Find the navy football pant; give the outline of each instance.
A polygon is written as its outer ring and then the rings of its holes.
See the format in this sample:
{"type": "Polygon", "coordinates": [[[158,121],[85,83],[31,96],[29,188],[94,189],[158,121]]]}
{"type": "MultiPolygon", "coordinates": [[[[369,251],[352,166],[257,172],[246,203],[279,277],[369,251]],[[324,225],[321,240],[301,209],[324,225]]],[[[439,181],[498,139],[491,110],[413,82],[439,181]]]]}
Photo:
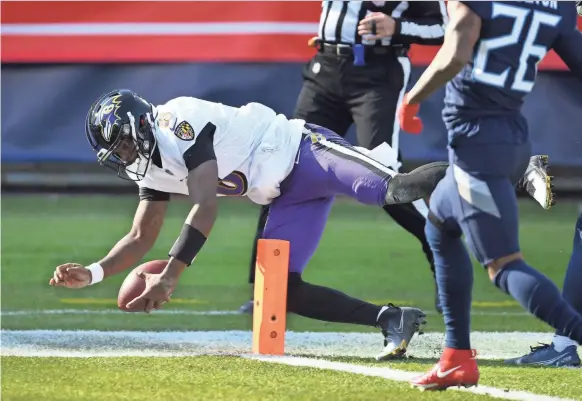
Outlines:
{"type": "MultiPolygon", "coordinates": [[[[514,184],[526,169],[531,151],[526,129],[512,118],[490,118],[471,122],[473,135],[457,137],[452,143],[449,154],[450,165],[444,178],[438,185],[431,197],[429,219],[425,230],[434,255],[437,279],[446,327],[446,346],[463,350],[470,348],[470,312],[473,272],[470,258],[460,236],[464,234],[468,247],[479,262],[485,266],[497,259],[520,252],[518,232],[518,212],[514,184]]],[[[563,299],[556,286],[543,275],[519,259],[506,264],[494,277],[494,284],[515,298],[525,309],[576,341],[582,340],[582,317],[563,299]]]]}

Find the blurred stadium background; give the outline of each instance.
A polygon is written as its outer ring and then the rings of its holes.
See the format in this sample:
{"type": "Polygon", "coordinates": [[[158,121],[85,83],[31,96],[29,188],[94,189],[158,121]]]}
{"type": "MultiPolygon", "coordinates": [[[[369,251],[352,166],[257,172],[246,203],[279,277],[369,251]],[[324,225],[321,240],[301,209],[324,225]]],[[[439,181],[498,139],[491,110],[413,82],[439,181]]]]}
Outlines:
{"type": "MultiPolygon", "coordinates": [[[[119,191],[134,185],[117,179],[95,163],[95,157],[85,140],[83,124],[88,107],[97,96],[116,87],[132,89],[154,103],[162,103],[173,97],[187,95],[236,106],[252,101],[261,102],[282,113],[291,115],[301,84],[301,68],[314,52],[307,44],[308,39],[316,34],[321,2],[88,2],[2,2],[2,189],[87,189],[91,187],[119,191]]],[[[524,108],[530,124],[535,153],[548,154],[555,171],[557,191],[582,191],[582,134],[580,130],[582,126],[582,81],[572,76],[556,55],[552,53],[540,66],[540,77],[524,108]]],[[[445,159],[445,132],[440,116],[443,93],[439,92],[421,107],[426,129],[421,136],[402,134],[401,145],[405,160],[413,164],[445,159]]],[[[412,53],[414,67],[412,84],[438,49],[429,47],[415,47],[412,53]]]]}

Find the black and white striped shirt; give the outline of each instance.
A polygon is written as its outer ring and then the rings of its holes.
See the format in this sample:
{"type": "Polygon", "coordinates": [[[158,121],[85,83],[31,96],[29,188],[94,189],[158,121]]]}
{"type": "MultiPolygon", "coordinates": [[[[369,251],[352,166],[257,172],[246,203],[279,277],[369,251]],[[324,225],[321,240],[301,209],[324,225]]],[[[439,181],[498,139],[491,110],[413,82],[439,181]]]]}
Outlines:
{"type": "Polygon", "coordinates": [[[319,38],[324,42],[338,44],[350,44],[381,45],[385,46],[396,45],[407,47],[411,44],[436,45],[442,44],[444,36],[445,26],[448,19],[444,1],[323,1],[318,34],[319,38]],[[370,12],[381,12],[390,16],[395,20],[395,34],[391,37],[376,41],[364,40],[357,32],[358,23],[370,12]]]}

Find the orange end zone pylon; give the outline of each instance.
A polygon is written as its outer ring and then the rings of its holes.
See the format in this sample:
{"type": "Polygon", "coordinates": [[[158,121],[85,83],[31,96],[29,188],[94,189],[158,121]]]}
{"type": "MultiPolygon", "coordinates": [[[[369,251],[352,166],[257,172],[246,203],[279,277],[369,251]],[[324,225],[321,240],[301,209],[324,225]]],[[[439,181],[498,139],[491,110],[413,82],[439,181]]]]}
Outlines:
{"type": "Polygon", "coordinates": [[[290,241],[266,239],[260,239],[258,243],[254,292],[253,331],[253,339],[252,352],[258,354],[283,355],[285,346],[286,316],[287,302],[288,269],[290,249],[290,241]]]}

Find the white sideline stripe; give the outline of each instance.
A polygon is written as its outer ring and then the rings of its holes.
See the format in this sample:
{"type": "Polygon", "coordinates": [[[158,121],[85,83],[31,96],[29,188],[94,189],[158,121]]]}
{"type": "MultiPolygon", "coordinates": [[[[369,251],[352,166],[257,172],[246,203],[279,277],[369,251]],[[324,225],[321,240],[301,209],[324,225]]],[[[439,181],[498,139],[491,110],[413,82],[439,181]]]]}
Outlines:
{"type": "MultiPolygon", "coordinates": [[[[1,311],[0,316],[27,316],[50,315],[119,315],[121,314],[126,315],[129,313],[116,309],[47,309],[45,310],[15,310],[1,311]]],[[[205,316],[244,315],[236,310],[209,310],[203,311],[175,309],[163,309],[151,312],[156,315],[182,315],[205,316]]],[[[524,312],[483,311],[473,311],[472,316],[529,316],[529,314],[524,312]]],[[[438,315],[435,311],[424,311],[428,315],[438,315]]]]}
{"type": "MultiPolygon", "coordinates": [[[[1,330],[1,355],[30,356],[92,357],[151,356],[167,357],[201,355],[235,355],[248,354],[251,348],[252,340],[252,331],[198,331],[166,332],[70,330],[1,330]]],[[[305,355],[321,357],[334,357],[338,356],[368,358],[373,358],[382,348],[382,335],[377,332],[366,333],[348,332],[301,332],[287,331],[285,335],[285,349],[287,355],[305,355]]],[[[501,359],[522,355],[530,350],[529,346],[540,341],[551,341],[553,333],[525,333],[473,332],[471,336],[472,344],[478,351],[478,359],[501,359]]],[[[441,355],[444,333],[431,333],[413,337],[408,350],[409,355],[418,358],[437,358],[441,355]]]]}
{"type": "Polygon", "coordinates": [[[65,23],[43,24],[2,24],[0,29],[2,35],[24,36],[29,35],[79,35],[83,36],[96,35],[198,35],[218,35],[271,34],[294,34],[299,35],[316,33],[318,29],[318,23],[284,22],[231,22],[227,23],[65,23]]]}
{"type": "MultiPolygon", "coordinates": [[[[368,376],[385,378],[392,381],[407,382],[419,376],[419,373],[382,367],[374,367],[338,362],[300,357],[284,356],[280,357],[270,356],[244,355],[243,357],[247,359],[258,360],[262,362],[284,364],[284,365],[306,367],[344,372],[368,376]]],[[[464,388],[449,388],[452,390],[468,392],[481,395],[487,395],[496,398],[520,401],[575,401],[570,399],[541,395],[524,391],[512,390],[508,390],[492,387],[479,385],[478,387],[464,388]]]]}

